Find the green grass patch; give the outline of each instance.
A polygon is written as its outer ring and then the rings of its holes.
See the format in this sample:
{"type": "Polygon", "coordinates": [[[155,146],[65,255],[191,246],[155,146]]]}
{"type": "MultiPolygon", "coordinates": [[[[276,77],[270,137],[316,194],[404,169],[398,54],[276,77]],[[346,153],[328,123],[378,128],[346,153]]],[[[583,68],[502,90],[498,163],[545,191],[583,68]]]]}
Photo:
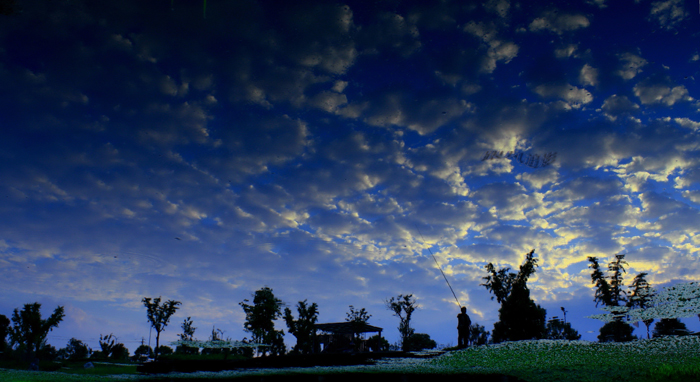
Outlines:
{"type": "Polygon", "coordinates": [[[579,381],[584,382],[613,381],[630,382],[657,380],[687,380],[687,376],[697,375],[700,365],[700,338],[692,337],[671,337],[622,343],[597,343],[582,341],[557,341],[547,340],[511,342],[456,351],[429,361],[430,365],[446,371],[457,373],[482,373],[486,372],[512,375],[528,381],[579,381]]]}

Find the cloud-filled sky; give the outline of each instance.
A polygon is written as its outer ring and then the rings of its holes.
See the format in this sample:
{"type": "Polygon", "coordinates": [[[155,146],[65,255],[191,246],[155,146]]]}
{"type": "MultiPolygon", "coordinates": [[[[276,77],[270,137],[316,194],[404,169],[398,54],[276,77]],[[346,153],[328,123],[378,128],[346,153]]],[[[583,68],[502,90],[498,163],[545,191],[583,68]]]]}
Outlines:
{"type": "Polygon", "coordinates": [[[100,334],[114,333],[132,351],[150,332],[141,298],[158,296],[183,302],[161,339],[174,341],[184,318],[192,316],[198,339],[206,339],[214,325],[232,339],[243,339],[244,312],[238,304],[266,285],[292,309],[302,300],[319,303],[320,322],[344,321],[349,305],[366,308],[389,342],[398,342],[398,321],[384,306],[385,298],[412,293],[422,308],[413,317],[414,327],[442,344],[455,344],[458,306],[429,253],[433,252],[473,321],[492,329],[499,308],[482,285],[486,263],[516,268],[533,248],[541,265],[529,283],[534,300],[556,317],[565,306],[568,319],[586,340],[595,340],[601,322],[584,317],[597,313],[586,257],[598,256],[605,265],[615,254],[625,253],[629,264],[627,283],[639,272],[647,272],[654,287],[699,279],[700,223],[700,18],[697,2],[678,0],[540,2],[510,0],[467,1],[321,1],[285,2],[240,0],[182,1],[69,1],[35,2],[19,0],[0,17],[0,286],[0,314],[9,315],[24,303],[41,302],[46,316],[58,305],[66,306],[66,319],[48,338],[58,348],[74,336],[95,348],[100,334]]]}

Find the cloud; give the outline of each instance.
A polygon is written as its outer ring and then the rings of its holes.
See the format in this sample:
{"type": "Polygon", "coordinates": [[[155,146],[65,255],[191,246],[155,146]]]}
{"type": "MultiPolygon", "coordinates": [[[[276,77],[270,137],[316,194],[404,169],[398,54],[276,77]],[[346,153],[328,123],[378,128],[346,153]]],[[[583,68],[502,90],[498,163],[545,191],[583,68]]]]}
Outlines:
{"type": "Polygon", "coordinates": [[[700,130],[700,122],[693,121],[688,118],[674,118],[674,121],[681,126],[692,130],[696,131],[700,130]]]}
{"type": "Polygon", "coordinates": [[[496,68],[498,61],[503,61],[507,64],[517,56],[519,48],[515,43],[501,40],[497,38],[497,31],[494,25],[488,25],[480,22],[478,23],[471,21],[464,27],[464,31],[472,34],[480,38],[489,46],[486,57],[484,57],[481,66],[481,71],[487,73],[492,73],[496,68]]]}
{"type": "Polygon", "coordinates": [[[633,89],[635,94],[643,104],[664,104],[668,106],[672,106],[679,101],[691,101],[694,99],[689,96],[688,91],[683,85],[676,86],[668,85],[669,81],[649,78],[638,83],[633,89]]]}
{"type": "Polygon", "coordinates": [[[619,116],[627,114],[634,114],[641,108],[636,104],[629,100],[627,96],[612,95],[606,99],[601,107],[607,117],[614,121],[619,116]]]}
{"type": "Polygon", "coordinates": [[[685,11],[683,1],[679,0],[669,0],[667,1],[657,1],[652,3],[649,18],[650,19],[656,22],[662,27],[668,30],[675,29],[683,20],[687,18],[688,13],[685,11]]]}
{"type": "Polygon", "coordinates": [[[587,85],[594,86],[598,85],[598,69],[594,68],[587,64],[585,64],[581,69],[579,76],[579,83],[585,86],[587,85]]]}
{"type": "Polygon", "coordinates": [[[566,101],[571,107],[578,108],[585,104],[592,102],[593,98],[592,94],[587,90],[568,84],[563,84],[559,85],[553,84],[544,84],[536,86],[533,90],[536,93],[545,98],[560,98],[566,101]]]}
{"type": "Polygon", "coordinates": [[[535,32],[545,30],[561,35],[567,32],[582,28],[587,28],[590,24],[590,22],[586,16],[579,14],[560,13],[556,11],[546,11],[542,16],[533,20],[529,26],[529,30],[535,32]]]}
{"type": "Polygon", "coordinates": [[[624,53],[616,55],[620,61],[620,66],[616,73],[624,79],[629,80],[633,78],[642,71],[641,68],[647,64],[646,60],[639,56],[631,53],[624,53]]]}

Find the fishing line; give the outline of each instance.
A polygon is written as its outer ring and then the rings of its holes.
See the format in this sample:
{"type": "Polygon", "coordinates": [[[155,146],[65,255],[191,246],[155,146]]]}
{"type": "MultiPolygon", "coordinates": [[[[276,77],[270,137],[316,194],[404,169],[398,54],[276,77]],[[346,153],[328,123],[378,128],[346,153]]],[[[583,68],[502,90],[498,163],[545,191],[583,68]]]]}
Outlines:
{"type": "MultiPolygon", "coordinates": [[[[434,260],[437,266],[446,282],[454,297],[459,307],[461,307],[462,306],[459,301],[455,293],[448,280],[441,267],[436,258],[429,247],[428,248],[429,252],[434,260]]],[[[425,239],[424,239],[420,230],[416,224],[416,227],[423,242],[425,243],[425,239]]]]}

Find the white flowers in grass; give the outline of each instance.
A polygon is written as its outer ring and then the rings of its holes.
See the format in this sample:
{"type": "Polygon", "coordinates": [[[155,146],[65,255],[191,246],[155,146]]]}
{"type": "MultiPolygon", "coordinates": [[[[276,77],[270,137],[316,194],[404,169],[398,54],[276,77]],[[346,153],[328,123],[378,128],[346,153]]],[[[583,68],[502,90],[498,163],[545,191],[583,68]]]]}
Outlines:
{"type": "Polygon", "coordinates": [[[610,322],[619,319],[630,322],[642,321],[652,319],[691,317],[700,314],[700,283],[696,282],[688,282],[675,285],[672,287],[666,287],[659,294],[653,288],[648,292],[652,297],[648,304],[650,307],[633,309],[623,306],[613,306],[601,308],[611,313],[588,316],[586,317],[596,319],[606,322],[610,322]]]}

